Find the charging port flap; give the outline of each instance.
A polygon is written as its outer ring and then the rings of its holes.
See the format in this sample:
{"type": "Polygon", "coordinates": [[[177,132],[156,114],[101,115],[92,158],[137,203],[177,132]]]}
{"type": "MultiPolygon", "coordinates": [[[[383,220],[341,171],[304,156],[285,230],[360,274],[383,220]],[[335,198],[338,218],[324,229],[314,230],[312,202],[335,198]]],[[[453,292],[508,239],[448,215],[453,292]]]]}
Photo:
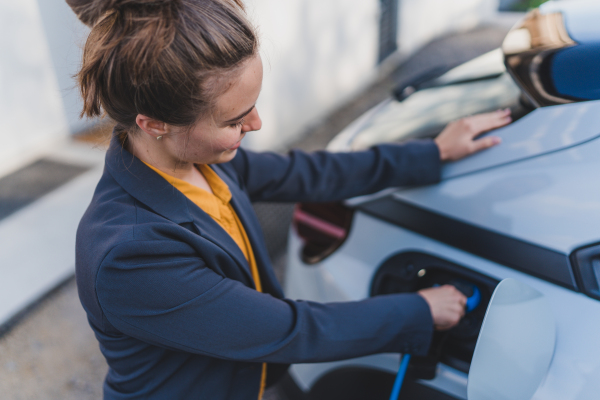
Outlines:
{"type": "Polygon", "coordinates": [[[467,393],[469,400],[519,400],[531,399],[547,373],[554,352],[556,340],[556,324],[549,305],[543,294],[525,284],[513,279],[505,279],[498,284],[489,303],[475,348],[469,372],[467,393]]]}

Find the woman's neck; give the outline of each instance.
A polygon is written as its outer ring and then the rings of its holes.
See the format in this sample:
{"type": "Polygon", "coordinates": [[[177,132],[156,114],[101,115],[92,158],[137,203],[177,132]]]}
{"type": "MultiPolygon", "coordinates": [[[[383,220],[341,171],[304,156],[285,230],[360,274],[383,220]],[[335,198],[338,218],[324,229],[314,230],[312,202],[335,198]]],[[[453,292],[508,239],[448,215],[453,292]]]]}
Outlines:
{"type": "Polygon", "coordinates": [[[142,161],[151,165],[165,174],[184,181],[212,193],[210,186],[205,178],[195,165],[194,163],[182,161],[173,157],[169,157],[160,145],[160,142],[155,143],[142,136],[133,137],[130,135],[125,143],[126,149],[142,161]]]}

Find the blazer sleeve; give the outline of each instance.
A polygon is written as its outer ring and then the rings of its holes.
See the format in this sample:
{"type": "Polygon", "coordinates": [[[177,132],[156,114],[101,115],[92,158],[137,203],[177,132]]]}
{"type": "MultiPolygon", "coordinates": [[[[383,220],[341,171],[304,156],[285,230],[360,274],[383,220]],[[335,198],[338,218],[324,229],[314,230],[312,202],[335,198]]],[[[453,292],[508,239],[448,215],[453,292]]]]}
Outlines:
{"type": "Polygon", "coordinates": [[[323,304],[305,301],[280,300],[247,287],[237,281],[225,278],[213,270],[185,243],[168,240],[127,241],[112,250],[102,264],[96,279],[97,296],[106,321],[120,332],[161,347],[231,360],[258,362],[289,363],[318,362],[344,359],[382,352],[408,352],[419,355],[426,355],[432,334],[433,324],[428,304],[417,294],[403,294],[379,296],[362,301],[323,304]]]}
{"type": "Polygon", "coordinates": [[[301,151],[291,151],[287,156],[273,153],[256,153],[241,149],[231,163],[241,178],[252,201],[337,201],[348,198],[373,193],[389,187],[435,183],[439,181],[441,172],[441,164],[438,146],[431,140],[421,140],[399,145],[395,144],[376,146],[366,151],[347,153],[335,153],[320,151],[309,154],[301,151]]]}

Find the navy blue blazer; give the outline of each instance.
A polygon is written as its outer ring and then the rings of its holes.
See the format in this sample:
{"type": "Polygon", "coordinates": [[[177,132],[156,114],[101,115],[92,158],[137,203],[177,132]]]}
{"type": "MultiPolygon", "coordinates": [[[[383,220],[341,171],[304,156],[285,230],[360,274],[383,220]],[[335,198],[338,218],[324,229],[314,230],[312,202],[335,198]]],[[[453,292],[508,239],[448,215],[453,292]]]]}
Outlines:
{"type": "Polygon", "coordinates": [[[122,147],[114,137],[106,156],[105,170],[77,232],[76,255],[76,273],[79,295],[109,367],[104,386],[104,399],[165,399],[256,400],[259,388],[262,361],[269,363],[271,379],[290,363],[320,362],[345,359],[383,352],[407,352],[424,355],[428,349],[433,327],[432,319],[426,302],[417,294],[387,295],[356,302],[323,304],[285,299],[270,262],[259,223],[250,201],[334,201],[378,191],[386,187],[437,182],[441,173],[438,148],[431,140],[401,145],[383,145],[364,152],[334,154],[325,152],[309,154],[294,150],[287,156],[270,153],[254,153],[240,148],[232,162],[211,166],[230,188],[233,197],[231,201],[249,237],[258,266],[265,293],[256,292],[248,264],[235,242],[216,222],[171,185],[122,147]]]}

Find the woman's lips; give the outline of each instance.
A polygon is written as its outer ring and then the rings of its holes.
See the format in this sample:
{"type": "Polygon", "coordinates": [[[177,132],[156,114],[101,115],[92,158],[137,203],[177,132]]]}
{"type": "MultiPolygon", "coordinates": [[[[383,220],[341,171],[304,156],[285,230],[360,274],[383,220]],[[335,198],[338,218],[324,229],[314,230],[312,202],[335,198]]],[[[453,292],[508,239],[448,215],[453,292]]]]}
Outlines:
{"type": "Polygon", "coordinates": [[[234,150],[240,147],[242,139],[245,137],[245,133],[243,133],[238,141],[231,147],[230,146],[230,150],[234,150]]]}

